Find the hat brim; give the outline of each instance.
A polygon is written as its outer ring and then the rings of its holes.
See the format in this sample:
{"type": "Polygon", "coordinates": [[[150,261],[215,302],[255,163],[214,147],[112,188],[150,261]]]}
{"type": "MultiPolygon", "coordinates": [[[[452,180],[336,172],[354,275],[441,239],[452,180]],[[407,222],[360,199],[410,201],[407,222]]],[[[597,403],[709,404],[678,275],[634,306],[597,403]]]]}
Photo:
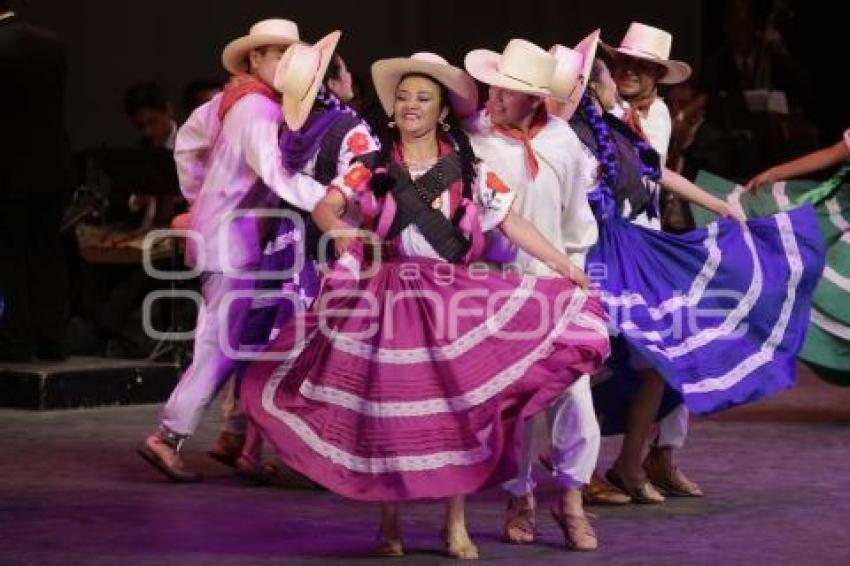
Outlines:
{"type": "Polygon", "coordinates": [[[408,58],[393,58],[376,61],[372,66],[371,71],[374,85],[381,105],[388,116],[392,116],[397,87],[402,77],[408,74],[415,73],[427,75],[446,87],[454,114],[461,119],[473,114],[477,109],[478,95],[475,83],[462,69],[451,65],[408,58]]]}
{"type": "Polygon", "coordinates": [[[300,39],[295,37],[286,37],[279,35],[249,35],[238,38],[232,41],[226,45],[222,52],[222,63],[225,69],[230,73],[234,75],[247,72],[248,68],[246,59],[247,55],[251,50],[266,46],[274,46],[287,47],[295,43],[301,43],[300,39]]]}
{"type": "Polygon", "coordinates": [[[499,72],[498,65],[501,55],[491,50],[478,49],[470,52],[466,55],[464,64],[469,74],[482,83],[493,86],[530,95],[546,97],[551,96],[551,92],[548,88],[535,86],[506,76],[499,72]]]}
{"type": "Polygon", "coordinates": [[[663,60],[650,56],[643,52],[621,47],[616,48],[602,42],[601,46],[610,56],[615,57],[619,54],[651,62],[665,68],[667,73],[656,81],[660,84],[666,84],[670,85],[682,83],[691,77],[692,71],[691,66],[684,62],[675,60],[663,60]]]}
{"type": "Polygon", "coordinates": [[[282,110],[287,127],[291,130],[297,130],[302,127],[314,105],[318,92],[341,35],[341,31],[333,31],[318,41],[312,46],[320,51],[320,61],[317,67],[313,82],[304,97],[299,100],[285,94],[282,98],[282,110]]]}
{"type": "Polygon", "coordinates": [[[570,95],[565,99],[557,99],[563,105],[558,115],[567,120],[571,118],[577,109],[585,92],[588,87],[593,65],[600,42],[601,29],[597,29],[583,39],[573,49],[582,55],[583,59],[582,69],[579,78],[579,83],[570,95]]]}

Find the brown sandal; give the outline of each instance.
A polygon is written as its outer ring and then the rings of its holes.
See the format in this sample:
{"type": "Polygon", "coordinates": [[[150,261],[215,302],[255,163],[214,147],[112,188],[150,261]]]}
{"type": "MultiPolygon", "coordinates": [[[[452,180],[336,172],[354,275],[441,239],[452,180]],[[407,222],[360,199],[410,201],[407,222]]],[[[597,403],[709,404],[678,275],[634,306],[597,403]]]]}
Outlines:
{"type": "Polygon", "coordinates": [[[655,449],[652,449],[644,464],[644,469],[648,478],[659,490],[663,495],[677,497],[702,497],[704,493],[700,486],[695,482],[687,477],[678,466],[666,466],[662,461],[655,449]]]}
{"type": "Polygon", "coordinates": [[[590,505],[597,505],[616,506],[628,504],[632,502],[631,497],[606,481],[594,471],[589,483],[582,488],[582,497],[585,504],[590,505]]]}
{"type": "Polygon", "coordinates": [[[256,484],[263,485],[270,485],[275,481],[276,476],[267,466],[262,464],[243,454],[238,456],[235,462],[236,475],[243,479],[256,484]]]}
{"type": "Polygon", "coordinates": [[[565,540],[565,544],[569,549],[577,551],[592,551],[598,549],[598,542],[596,534],[586,515],[567,515],[554,508],[550,508],[551,515],[561,529],[565,540]]]}
{"type": "Polygon", "coordinates": [[[536,533],[535,504],[533,495],[529,495],[524,497],[512,497],[508,502],[504,530],[504,539],[513,544],[529,544],[534,542],[536,533]]]}
{"type": "Polygon", "coordinates": [[[640,504],[660,504],[664,502],[665,498],[648,480],[644,480],[639,486],[631,486],[626,483],[619,471],[614,468],[607,470],[606,477],[607,481],[631,497],[632,502],[640,504]]]}
{"type": "Polygon", "coordinates": [[[202,481],[203,477],[200,473],[186,469],[178,448],[180,446],[170,439],[164,437],[162,433],[153,433],[136,449],[137,454],[172,481],[179,483],[194,483],[202,481]]]}

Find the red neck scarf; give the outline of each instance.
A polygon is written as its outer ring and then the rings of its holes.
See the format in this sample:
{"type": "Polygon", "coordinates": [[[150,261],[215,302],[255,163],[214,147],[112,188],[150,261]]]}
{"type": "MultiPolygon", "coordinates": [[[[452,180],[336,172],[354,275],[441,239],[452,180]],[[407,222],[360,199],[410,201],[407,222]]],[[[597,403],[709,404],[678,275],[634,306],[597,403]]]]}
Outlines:
{"type": "Polygon", "coordinates": [[[507,137],[520,141],[523,145],[525,152],[528,165],[533,179],[536,178],[539,171],[539,164],[530,142],[546,125],[548,117],[545,107],[541,105],[536,112],[533,118],[530,126],[528,132],[524,132],[518,129],[499,125],[494,125],[494,129],[499,133],[507,137]]]}
{"type": "Polygon", "coordinates": [[[279,104],[281,99],[280,94],[256,77],[248,74],[240,74],[232,77],[224,89],[218,112],[219,119],[222,120],[237,101],[246,95],[254,93],[263,95],[279,104]]]}
{"type": "Polygon", "coordinates": [[[623,117],[623,121],[633,132],[641,137],[648,142],[648,137],[642,127],[641,123],[641,119],[654,102],[656,98],[656,94],[654,93],[648,97],[639,100],[629,101],[629,107],[623,117]]]}

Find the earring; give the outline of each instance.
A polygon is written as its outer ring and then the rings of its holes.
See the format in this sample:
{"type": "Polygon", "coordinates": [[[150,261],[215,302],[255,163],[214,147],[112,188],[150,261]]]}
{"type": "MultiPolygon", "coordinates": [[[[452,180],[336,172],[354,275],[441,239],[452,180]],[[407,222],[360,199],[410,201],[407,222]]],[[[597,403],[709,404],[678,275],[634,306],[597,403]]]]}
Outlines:
{"type": "Polygon", "coordinates": [[[441,128],[444,132],[448,132],[450,130],[451,126],[448,124],[444,122],[440,121],[439,124],[441,128]]]}
{"type": "Polygon", "coordinates": [[[388,122],[387,127],[391,129],[395,128],[396,127],[396,123],[392,120],[388,122]]]}

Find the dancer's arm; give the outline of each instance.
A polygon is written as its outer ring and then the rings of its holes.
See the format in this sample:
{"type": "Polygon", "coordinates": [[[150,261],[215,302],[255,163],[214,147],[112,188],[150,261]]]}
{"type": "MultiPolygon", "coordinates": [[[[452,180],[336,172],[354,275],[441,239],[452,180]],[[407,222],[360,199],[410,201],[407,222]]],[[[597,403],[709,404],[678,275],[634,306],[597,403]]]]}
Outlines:
{"type": "Polygon", "coordinates": [[[196,109],[178,130],[175,141],[174,157],[180,188],[184,197],[190,205],[194,202],[201,189],[202,185],[207,173],[207,163],[214,139],[221,126],[217,116],[218,100],[213,100],[196,109]]]}
{"type": "Polygon", "coordinates": [[[660,182],[663,187],[668,190],[688,201],[693,202],[723,217],[731,217],[743,222],[746,218],[724,201],[710,194],[679,174],[664,167],[660,182]]]}
{"type": "Polygon", "coordinates": [[[581,287],[586,289],[590,286],[590,282],[583,270],[570,261],[566,255],[562,253],[540,234],[536,227],[515,212],[510,211],[500,226],[504,234],[524,251],[538,259],[565,277],[572,280],[581,287]]]}
{"type": "Polygon", "coordinates": [[[305,211],[312,211],[316,203],[324,196],[326,187],[305,173],[288,171],[284,168],[278,137],[281,118],[280,106],[261,95],[250,94],[239,100],[232,108],[223,125],[223,134],[229,134],[232,127],[236,131],[230,134],[234,137],[239,136],[247,164],[265,185],[285,201],[305,211]]]}
{"type": "MultiPolygon", "coordinates": [[[[347,203],[346,197],[342,191],[331,185],[328,189],[326,194],[316,205],[312,212],[312,218],[323,234],[332,231],[342,231],[353,230],[352,226],[341,219],[345,211],[347,203]]],[[[340,234],[334,237],[334,244],[338,257],[344,254],[353,240],[353,236],[340,234]]]]}
{"type": "Polygon", "coordinates": [[[802,176],[837,164],[843,161],[850,160],[850,146],[843,139],[829,147],[810,153],[801,157],[770,168],[752,178],[746,185],[747,190],[753,190],[762,185],[781,180],[802,176]]]}

